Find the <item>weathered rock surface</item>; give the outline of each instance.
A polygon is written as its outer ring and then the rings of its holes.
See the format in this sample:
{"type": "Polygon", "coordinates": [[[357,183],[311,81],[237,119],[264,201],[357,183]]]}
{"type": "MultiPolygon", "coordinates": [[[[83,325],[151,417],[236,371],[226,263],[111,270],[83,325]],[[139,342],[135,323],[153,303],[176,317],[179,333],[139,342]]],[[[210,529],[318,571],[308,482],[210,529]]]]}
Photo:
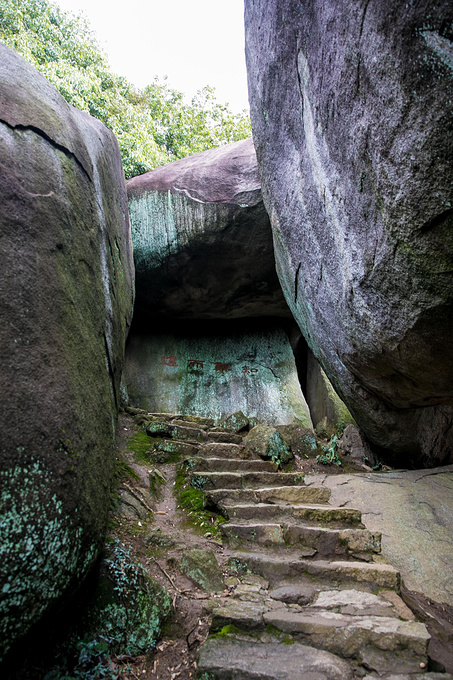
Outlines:
{"type": "Polygon", "coordinates": [[[238,640],[234,641],[218,639],[211,639],[201,648],[198,663],[199,673],[213,674],[220,680],[229,680],[234,677],[243,680],[346,680],[352,677],[351,669],[343,660],[330,653],[297,643],[293,644],[289,647],[283,643],[275,643],[264,645],[252,641],[238,640]]]}
{"type": "Polygon", "coordinates": [[[360,464],[364,463],[371,467],[378,463],[378,459],[372,451],[369,445],[355,424],[350,423],[345,429],[341,439],[341,448],[345,454],[348,454],[356,462],[360,464]]]}
{"type": "Polygon", "coordinates": [[[453,452],[453,356],[451,352],[453,284],[453,198],[452,35],[453,7],[451,2],[400,4],[352,2],[245,0],[246,48],[252,122],[264,198],[274,233],[277,269],[287,301],[311,348],[361,428],[377,444],[408,460],[429,466],[451,460],[453,452]]]}
{"type": "Polygon", "coordinates": [[[180,567],[181,571],[185,574],[198,586],[209,592],[216,592],[223,591],[224,585],[222,574],[213,551],[198,548],[194,548],[184,552],[182,556],[180,567]]]}
{"type": "Polygon", "coordinates": [[[269,458],[277,464],[285,464],[292,460],[294,456],[290,445],[278,430],[268,425],[260,424],[251,430],[244,439],[244,447],[248,450],[256,454],[265,459],[269,458]]]}
{"type": "Polygon", "coordinates": [[[368,529],[382,531],[384,537],[382,549],[384,554],[401,573],[407,587],[439,603],[453,606],[453,588],[451,580],[453,569],[453,465],[443,468],[427,471],[405,471],[386,473],[367,473],[352,475],[327,476],[323,481],[315,476],[310,478],[310,484],[325,486],[332,490],[332,503],[361,509],[364,522],[368,529]]]}
{"type": "Polygon", "coordinates": [[[305,379],[306,385],[304,391],[309,408],[313,423],[315,428],[325,417],[329,426],[337,427],[339,423],[349,423],[354,421],[345,404],[340,399],[319,363],[315,358],[310,349],[307,349],[306,377],[305,379]]]}
{"type": "Polygon", "coordinates": [[[305,427],[312,427],[308,408],[301,390],[293,354],[287,336],[278,323],[239,320],[226,322],[221,325],[217,322],[198,323],[191,328],[175,329],[162,334],[140,333],[132,334],[129,340],[124,373],[124,381],[131,404],[156,412],[190,412],[215,418],[218,422],[240,410],[249,418],[253,416],[268,424],[300,422],[305,427]]]}
{"type": "Polygon", "coordinates": [[[2,204],[0,211],[0,311],[3,322],[0,329],[1,364],[0,383],[2,430],[0,449],[0,504],[1,524],[0,555],[0,658],[14,639],[23,634],[64,591],[79,583],[96,558],[101,544],[109,501],[114,461],[115,421],[125,342],[133,304],[133,268],[126,196],[120,155],[114,135],[95,119],[69,106],[46,79],[16,54],[0,44],[0,143],[2,204]]]}
{"type": "Polygon", "coordinates": [[[270,223],[262,201],[255,151],[252,140],[248,139],[184,158],[128,181],[127,186],[136,268],[136,317],[148,319],[151,313],[173,318],[200,319],[263,316],[290,316],[276,275],[270,223]]]}

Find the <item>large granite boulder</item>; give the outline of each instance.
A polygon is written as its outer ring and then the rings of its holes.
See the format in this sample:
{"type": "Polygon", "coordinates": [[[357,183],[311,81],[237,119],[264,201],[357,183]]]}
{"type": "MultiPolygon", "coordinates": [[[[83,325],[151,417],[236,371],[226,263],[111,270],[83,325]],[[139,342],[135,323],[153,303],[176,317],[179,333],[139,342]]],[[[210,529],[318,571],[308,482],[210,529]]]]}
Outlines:
{"type": "Polygon", "coordinates": [[[98,555],[105,526],[115,454],[115,421],[126,334],[131,319],[133,300],[133,263],[122,165],[115,137],[102,123],[68,105],[49,82],[14,52],[0,44],[0,181],[2,198],[0,212],[0,306],[2,322],[0,329],[0,393],[2,420],[0,453],[0,659],[15,639],[26,632],[61,595],[79,583],[98,555]]]}
{"type": "Polygon", "coordinates": [[[453,4],[447,0],[414,3],[362,2],[358,0],[245,0],[246,48],[253,133],[260,169],[264,199],[273,227],[278,273],[287,301],[313,352],[359,424],[373,442],[408,463],[431,465],[453,459],[453,355],[451,351],[453,307],[453,117],[452,38],[453,4]]]}
{"type": "Polygon", "coordinates": [[[262,199],[255,151],[252,140],[248,139],[190,156],[129,180],[127,186],[136,271],[137,296],[135,313],[137,321],[146,320],[157,314],[169,318],[203,319],[263,316],[290,316],[276,273],[270,224],[262,199]]]}

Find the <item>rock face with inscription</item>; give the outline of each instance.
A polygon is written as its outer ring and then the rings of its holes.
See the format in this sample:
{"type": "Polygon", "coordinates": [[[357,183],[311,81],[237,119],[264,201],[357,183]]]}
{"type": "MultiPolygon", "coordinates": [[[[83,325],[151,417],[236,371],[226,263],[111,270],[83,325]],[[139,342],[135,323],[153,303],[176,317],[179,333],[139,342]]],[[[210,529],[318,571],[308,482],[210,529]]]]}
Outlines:
{"type": "Polygon", "coordinates": [[[290,316],[276,273],[270,224],[262,199],[255,152],[252,140],[248,139],[184,158],[129,180],[127,186],[136,270],[136,320],[158,314],[167,318],[199,319],[268,316],[290,316]]]}
{"type": "Polygon", "coordinates": [[[384,2],[305,0],[245,0],[246,49],[252,122],[264,197],[274,233],[277,269],[287,301],[311,348],[358,423],[375,444],[396,454],[402,462],[429,466],[453,459],[453,355],[451,351],[453,307],[453,60],[452,39],[453,5],[449,1],[388,4],[384,2]]]}
{"type": "Polygon", "coordinates": [[[98,121],[68,105],[49,82],[21,58],[0,43],[0,156],[1,160],[0,257],[1,360],[0,383],[2,426],[0,449],[0,659],[15,639],[24,634],[62,594],[79,584],[95,560],[102,545],[115,457],[115,423],[125,340],[133,309],[133,263],[124,179],[118,145],[112,133],[98,121]]]}
{"type": "Polygon", "coordinates": [[[252,140],[248,139],[185,158],[128,181],[127,186],[136,268],[137,301],[134,316],[134,330],[128,346],[124,379],[130,403],[153,411],[191,413],[215,418],[217,422],[237,411],[272,424],[303,422],[305,427],[311,426],[310,415],[298,381],[294,359],[284,326],[291,317],[276,274],[270,222],[262,201],[256,157],[252,140]]]}
{"type": "Polygon", "coordinates": [[[214,418],[218,422],[239,410],[248,416],[270,424],[300,423],[302,427],[312,427],[309,411],[299,384],[294,358],[287,336],[278,322],[240,321],[198,323],[191,333],[187,328],[171,329],[161,333],[134,333],[129,340],[123,379],[131,404],[152,412],[191,413],[214,418]]]}

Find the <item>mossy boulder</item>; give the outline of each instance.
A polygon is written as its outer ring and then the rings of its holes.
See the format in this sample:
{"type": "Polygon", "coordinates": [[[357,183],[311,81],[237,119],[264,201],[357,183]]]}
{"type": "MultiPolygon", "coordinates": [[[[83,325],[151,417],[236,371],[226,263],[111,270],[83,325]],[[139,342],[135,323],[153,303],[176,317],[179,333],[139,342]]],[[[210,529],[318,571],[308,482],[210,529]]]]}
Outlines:
{"type": "Polygon", "coordinates": [[[157,168],[127,181],[127,186],[137,277],[136,319],[147,324],[150,318],[158,316],[174,319],[209,319],[266,316],[289,317],[289,311],[283,297],[275,269],[271,228],[262,198],[255,151],[252,140],[246,139],[190,156],[157,168]]]}
{"type": "Polygon", "coordinates": [[[295,454],[306,457],[314,457],[321,452],[320,444],[316,435],[311,429],[302,427],[297,424],[290,424],[275,427],[278,431],[290,445],[293,452],[295,454]]]}
{"type": "Polygon", "coordinates": [[[102,123],[68,105],[52,85],[17,54],[0,44],[0,178],[2,201],[0,212],[0,307],[3,322],[0,329],[2,435],[0,449],[0,659],[14,640],[25,633],[56,600],[82,580],[102,548],[115,460],[115,421],[120,399],[120,383],[126,338],[133,307],[133,261],[123,173],[118,146],[113,134],[102,123]]]}
{"type": "Polygon", "coordinates": [[[256,426],[248,433],[244,439],[244,445],[247,450],[264,458],[269,458],[278,465],[284,465],[294,458],[290,445],[276,428],[262,424],[256,426]]]}
{"type": "MultiPolygon", "coordinates": [[[[159,420],[169,422],[163,413],[175,414],[194,413],[202,418],[198,422],[185,415],[168,417],[180,421],[178,427],[186,422],[207,427],[220,423],[238,411],[271,425],[301,421],[307,428],[312,426],[308,407],[301,389],[292,348],[285,328],[280,320],[260,319],[217,320],[195,323],[167,322],[134,332],[129,339],[123,377],[132,404],[146,408],[149,413],[158,414],[159,420]]],[[[142,413],[139,417],[141,425],[153,418],[142,413]]]]}
{"type": "Polygon", "coordinates": [[[204,549],[194,548],[183,553],[180,564],[180,569],[182,573],[186,575],[199,587],[207,592],[220,592],[224,590],[224,583],[221,571],[213,551],[204,549]]]}

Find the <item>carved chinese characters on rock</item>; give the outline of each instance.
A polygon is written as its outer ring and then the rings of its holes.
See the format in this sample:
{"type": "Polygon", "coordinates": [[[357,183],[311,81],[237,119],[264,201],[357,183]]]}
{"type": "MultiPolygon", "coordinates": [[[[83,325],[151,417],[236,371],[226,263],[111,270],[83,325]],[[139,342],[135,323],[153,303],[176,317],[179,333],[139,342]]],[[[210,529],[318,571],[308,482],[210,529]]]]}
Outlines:
{"type": "Polygon", "coordinates": [[[231,371],[231,364],[229,363],[215,362],[215,371],[219,372],[224,373],[231,371]]]}
{"type": "Polygon", "coordinates": [[[161,356],[161,363],[166,366],[171,367],[178,367],[177,360],[178,359],[174,356],[161,356]]]}
{"type": "Polygon", "coordinates": [[[188,368],[191,369],[196,369],[203,370],[205,361],[193,359],[189,359],[187,363],[188,368]]]}
{"type": "MultiPolygon", "coordinates": [[[[196,359],[187,359],[187,368],[191,370],[202,371],[205,369],[206,360],[196,359]]],[[[232,369],[232,364],[223,362],[213,362],[214,366],[214,371],[224,374],[230,372],[232,369]]],[[[161,363],[165,366],[172,368],[178,368],[177,357],[173,355],[160,357],[161,363]]],[[[259,372],[257,368],[253,368],[245,364],[242,368],[242,374],[251,376],[259,372]]]]}

